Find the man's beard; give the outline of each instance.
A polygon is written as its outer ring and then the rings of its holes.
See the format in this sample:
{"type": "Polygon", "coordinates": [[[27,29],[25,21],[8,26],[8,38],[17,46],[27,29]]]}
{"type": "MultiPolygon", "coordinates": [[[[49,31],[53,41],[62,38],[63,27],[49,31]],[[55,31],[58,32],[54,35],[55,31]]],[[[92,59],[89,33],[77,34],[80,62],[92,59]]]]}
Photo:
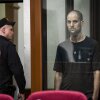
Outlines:
{"type": "Polygon", "coordinates": [[[80,32],[81,34],[81,29],[73,32],[69,30],[68,29],[69,34],[75,36],[79,34],[80,32]]]}

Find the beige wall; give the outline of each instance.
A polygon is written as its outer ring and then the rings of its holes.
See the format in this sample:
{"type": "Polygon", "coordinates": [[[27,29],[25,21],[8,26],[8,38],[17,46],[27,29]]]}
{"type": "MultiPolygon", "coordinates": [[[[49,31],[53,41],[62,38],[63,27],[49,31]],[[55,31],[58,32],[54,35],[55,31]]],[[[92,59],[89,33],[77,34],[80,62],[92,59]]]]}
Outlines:
{"type": "Polygon", "coordinates": [[[30,30],[30,0],[24,0],[23,7],[23,20],[24,28],[23,26],[24,31],[23,29],[24,35],[24,56],[25,54],[24,59],[24,66],[26,78],[26,83],[27,81],[26,86],[27,88],[31,88],[31,52],[30,54],[31,50],[30,40],[31,42],[30,37],[30,33],[31,35],[30,30]]]}
{"type": "Polygon", "coordinates": [[[5,4],[0,4],[0,19],[4,17],[5,17],[5,4]]]}
{"type": "Polygon", "coordinates": [[[26,80],[26,88],[31,88],[31,65],[30,52],[30,48],[31,50],[30,45],[30,0],[24,0],[24,1],[23,3],[19,3],[18,6],[19,6],[18,15],[18,52],[21,59],[22,63],[24,67],[25,76],[26,80]]]}

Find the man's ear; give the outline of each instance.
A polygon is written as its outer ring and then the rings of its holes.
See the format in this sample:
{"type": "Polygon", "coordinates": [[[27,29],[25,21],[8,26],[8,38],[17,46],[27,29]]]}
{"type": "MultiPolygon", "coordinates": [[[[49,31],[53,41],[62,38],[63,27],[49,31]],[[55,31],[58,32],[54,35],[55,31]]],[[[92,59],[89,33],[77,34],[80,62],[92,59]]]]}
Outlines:
{"type": "Polygon", "coordinates": [[[82,19],[81,24],[83,27],[84,22],[82,19]]]}
{"type": "Polygon", "coordinates": [[[1,29],[2,33],[5,33],[5,27],[4,27],[1,29]]]}

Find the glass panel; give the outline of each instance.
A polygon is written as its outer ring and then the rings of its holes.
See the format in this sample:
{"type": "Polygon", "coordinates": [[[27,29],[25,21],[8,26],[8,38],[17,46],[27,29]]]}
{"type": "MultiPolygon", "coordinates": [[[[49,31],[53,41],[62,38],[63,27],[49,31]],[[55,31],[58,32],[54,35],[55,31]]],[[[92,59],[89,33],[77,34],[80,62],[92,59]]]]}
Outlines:
{"type": "MultiPolygon", "coordinates": [[[[43,42],[42,40],[43,44],[43,81],[44,83],[42,84],[46,84],[47,81],[47,89],[54,89],[54,74],[55,74],[53,70],[54,63],[56,54],[57,45],[61,42],[66,40],[68,36],[68,34],[66,30],[66,15],[67,11],[68,11],[73,8],[77,10],[78,10],[82,11],[84,20],[85,20],[85,23],[83,28],[83,32],[87,34],[89,37],[90,33],[90,8],[89,10],[90,6],[90,0],[84,0],[82,1],[78,0],[74,0],[74,6],[73,4],[73,0],[43,0],[43,4],[42,21],[43,25],[42,23],[42,27],[43,33],[42,31],[43,37],[42,35],[43,39],[43,42]],[[44,67],[45,65],[46,63],[46,67],[44,67]],[[46,74],[47,72],[47,76],[45,76],[46,74]],[[44,80],[45,78],[45,82],[44,80]]],[[[43,85],[44,87],[46,86],[44,85],[43,85]]]]}
{"type": "Polygon", "coordinates": [[[42,18],[42,23],[43,21],[42,27],[43,33],[42,31],[43,37],[42,35],[43,39],[43,42],[42,40],[43,44],[43,80],[44,89],[46,84],[45,82],[48,81],[47,82],[47,89],[53,89],[54,87],[54,73],[53,69],[56,53],[57,45],[61,42],[65,40],[66,36],[65,18],[65,0],[43,0],[42,18]],[[44,62],[47,60],[47,63],[44,62]],[[45,75],[46,75],[45,72],[46,74],[47,72],[47,77],[45,75]],[[45,81],[44,80],[45,78],[45,80],[47,81],[45,81]],[[45,65],[46,63],[46,67],[45,65]],[[47,80],[46,79],[46,78],[48,79],[47,80]]]}
{"type": "Polygon", "coordinates": [[[64,41],[65,39],[65,0],[47,0],[47,86],[50,90],[51,89],[55,86],[53,86],[54,84],[54,73],[53,68],[56,54],[56,50],[58,43],[64,41]]]}

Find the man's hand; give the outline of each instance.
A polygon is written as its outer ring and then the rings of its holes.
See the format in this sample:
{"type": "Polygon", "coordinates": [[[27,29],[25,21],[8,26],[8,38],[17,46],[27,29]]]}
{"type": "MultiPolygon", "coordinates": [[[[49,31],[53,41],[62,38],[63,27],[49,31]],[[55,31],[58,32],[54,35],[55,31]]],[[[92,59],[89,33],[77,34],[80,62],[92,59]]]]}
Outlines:
{"type": "Polygon", "coordinates": [[[23,94],[19,93],[18,96],[18,100],[25,100],[25,94],[23,94]]]}
{"type": "Polygon", "coordinates": [[[100,81],[100,71],[98,70],[94,72],[94,87],[92,99],[94,100],[98,100],[99,93],[100,81]]]}

